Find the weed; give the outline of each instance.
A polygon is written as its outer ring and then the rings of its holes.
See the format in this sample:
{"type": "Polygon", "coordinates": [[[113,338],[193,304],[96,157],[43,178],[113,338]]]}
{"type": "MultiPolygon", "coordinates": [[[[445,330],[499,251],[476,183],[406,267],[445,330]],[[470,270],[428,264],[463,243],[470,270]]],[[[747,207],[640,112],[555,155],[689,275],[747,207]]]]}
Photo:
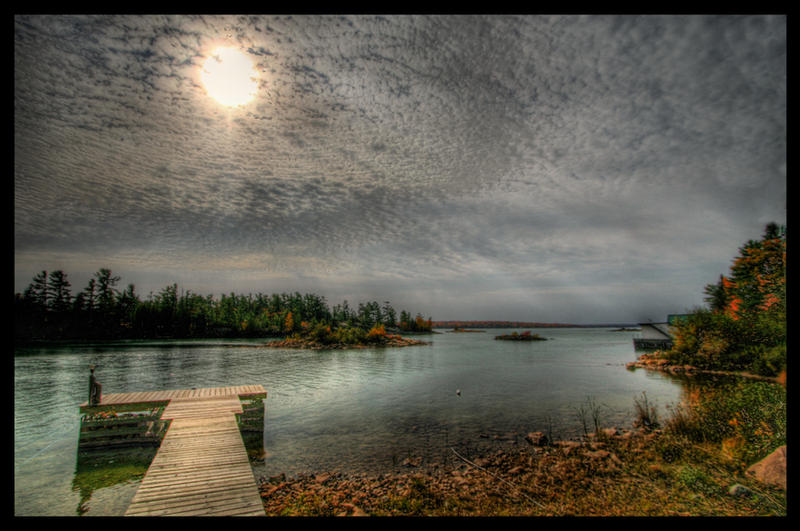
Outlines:
{"type": "Polygon", "coordinates": [[[705,495],[711,495],[720,492],[720,487],[710,478],[706,472],[698,468],[689,465],[685,465],[678,470],[677,477],[678,482],[685,487],[693,492],[705,495]]]}
{"type": "Polygon", "coordinates": [[[656,429],[660,426],[658,419],[657,411],[655,405],[650,404],[644,391],[641,398],[634,398],[634,403],[636,415],[636,419],[633,426],[642,427],[648,430],[656,429]]]}

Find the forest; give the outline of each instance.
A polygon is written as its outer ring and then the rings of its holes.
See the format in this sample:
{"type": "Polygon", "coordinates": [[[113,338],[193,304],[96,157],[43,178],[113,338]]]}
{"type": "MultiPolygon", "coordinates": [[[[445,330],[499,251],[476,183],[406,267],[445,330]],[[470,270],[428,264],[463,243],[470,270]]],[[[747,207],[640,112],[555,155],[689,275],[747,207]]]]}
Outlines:
{"type": "Polygon", "coordinates": [[[398,314],[387,300],[382,304],[372,301],[351,307],[347,300],[330,307],[324,296],[308,293],[252,294],[202,295],[181,289],[174,283],[142,300],[131,283],[123,289],[118,288],[121,279],[106,268],[101,268],[92,276],[87,285],[73,296],[71,284],[66,273],[60,270],[37,273],[22,294],[16,292],[14,300],[15,343],[42,340],[193,338],[282,337],[323,326],[333,329],[347,328],[367,331],[382,325],[387,329],[402,332],[431,332],[431,319],[403,310],[398,314]]]}

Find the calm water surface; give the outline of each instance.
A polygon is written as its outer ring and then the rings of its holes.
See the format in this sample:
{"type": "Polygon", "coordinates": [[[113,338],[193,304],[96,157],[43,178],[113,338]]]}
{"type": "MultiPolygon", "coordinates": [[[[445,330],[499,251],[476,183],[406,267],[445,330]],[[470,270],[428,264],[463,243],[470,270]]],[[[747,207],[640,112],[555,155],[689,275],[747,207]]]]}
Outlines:
{"type": "MultiPolygon", "coordinates": [[[[680,383],[654,372],[625,370],[624,364],[635,359],[631,332],[613,332],[609,329],[545,329],[533,330],[550,341],[518,342],[496,341],[493,336],[513,331],[496,329],[478,333],[444,333],[421,337],[433,345],[388,349],[310,351],[257,348],[262,341],[136,341],[107,344],[19,349],[15,352],[14,412],[15,416],[15,515],[75,515],[82,498],[73,488],[80,423],[79,404],[87,400],[89,364],[94,364],[104,393],[259,384],[266,389],[264,433],[265,460],[252,465],[257,476],[325,471],[378,471],[400,467],[405,457],[422,457],[425,462],[448,457],[449,447],[476,453],[486,446],[522,443],[527,432],[551,428],[556,437],[567,438],[583,432],[576,410],[590,398],[600,406],[603,425],[630,428],[634,417],[634,400],[644,391],[661,412],[681,399],[680,383]]],[[[122,515],[140,482],[128,481],[94,490],[85,506],[88,515],[122,515]]]]}

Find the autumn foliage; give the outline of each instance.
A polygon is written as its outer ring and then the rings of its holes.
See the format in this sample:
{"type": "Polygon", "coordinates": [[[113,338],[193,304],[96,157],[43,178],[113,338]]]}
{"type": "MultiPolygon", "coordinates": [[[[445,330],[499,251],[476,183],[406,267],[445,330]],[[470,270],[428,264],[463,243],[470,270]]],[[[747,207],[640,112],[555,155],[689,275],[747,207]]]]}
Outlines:
{"type": "Polygon", "coordinates": [[[751,240],[739,249],[739,255],[734,259],[728,275],[721,275],[717,283],[706,286],[705,291],[708,308],[698,309],[691,313],[687,319],[673,326],[674,345],[668,356],[674,361],[711,369],[747,370],[766,376],[776,376],[786,368],[786,229],[771,222],[766,228],[762,239],[758,241],[751,240]]]}

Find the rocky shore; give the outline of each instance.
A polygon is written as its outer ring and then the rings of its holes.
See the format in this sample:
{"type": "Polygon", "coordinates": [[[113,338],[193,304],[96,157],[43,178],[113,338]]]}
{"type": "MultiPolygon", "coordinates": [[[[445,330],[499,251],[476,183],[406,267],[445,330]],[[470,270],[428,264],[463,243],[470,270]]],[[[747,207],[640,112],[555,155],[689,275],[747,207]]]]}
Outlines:
{"type": "Polygon", "coordinates": [[[351,349],[364,349],[380,347],[401,347],[432,344],[429,342],[404,337],[397,335],[387,336],[379,341],[364,343],[353,344],[337,343],[323,343],[307,338],[290,338],[268,342],[266,346],[272,348],[284,348],[318,350],[351,349]]]}
{"type": "Polygon", "coordinates": [[[259,479],[259,490],[268,516],[553,516],[576,515],[626,516],[637,515],[694,515],[698,514],[739,515],[764,514],[764,499],[756,495],[770,489],[747,476],[721,479],[720,496],[701,498],[670,478],[681,473],[670,470],[671,465],[654,457],[653,448],[662,432],[642,430],[622,431],[608,427],[579,441],[550,441],[540,432],[529,433],[521,447],[512,450],[501,449],[478,456],[465,456],[450,447],[451,457],[443,462],[426,462],[421,458],[406,458],[400,471],[380,474],[332,473],[302,474],[292,478],[282,475],[259,479]]]}
{"type": "Polygon", "coordinates": [[[654,351],[641,354],[637,360],[626,364],[626,369],[633,370],[639,368],[650,370],[655,370],[675,374],[684,374],[688,375],[697,374],[710,374],[734,376],[738,376],[753,379],[783,383],[779,377],[767,377],[739,371],[726,371],[701,369],[690,365],[676,364],[665,358],[661,351],[654,351]]]}

